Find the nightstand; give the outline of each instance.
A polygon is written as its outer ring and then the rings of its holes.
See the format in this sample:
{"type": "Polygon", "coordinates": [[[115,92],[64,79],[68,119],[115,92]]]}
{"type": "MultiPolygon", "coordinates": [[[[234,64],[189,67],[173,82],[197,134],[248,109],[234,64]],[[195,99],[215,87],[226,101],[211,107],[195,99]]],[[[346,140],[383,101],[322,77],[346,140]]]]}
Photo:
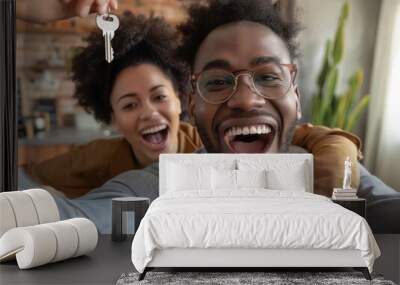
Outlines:
{"type": "Polygon", "coordinates": [[[366,200],[362,198],[358,198],[356,199],[332,199],[333,202],[338,204],[345,208],[354,212],[361,216],[361,217],[366,218],[366,200]]]}
{"type": "Polygon", "coordinates": [[[112,240],[120,242],[126,239],[128,235],[134,235],[138,228],[140,223],[146,212],[150,204],[150,199],[145,197],[122,197],[118,198],[112,198],[112,240]],[[134,226],[133,233],[132,230],[133,225],[134,226]]]}

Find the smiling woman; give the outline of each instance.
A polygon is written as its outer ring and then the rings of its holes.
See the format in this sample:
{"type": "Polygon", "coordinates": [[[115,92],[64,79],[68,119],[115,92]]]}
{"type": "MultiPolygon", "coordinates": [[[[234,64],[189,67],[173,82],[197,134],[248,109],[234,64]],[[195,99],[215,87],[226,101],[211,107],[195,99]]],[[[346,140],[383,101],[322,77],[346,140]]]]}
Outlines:
{"type": "Polygon", "coordinates": [[[120,21],[120,27],[113,40],[114,60],[110,65],[104,60],[104,40],[100,30],[96,30],[87,38],[88,44],[74,59],[72,69],[76,90],[75,95],[80,105],[101,122],[114,125],[123,136],[118,138],[97,140],[79,147],[68,153],[34,165],[28,165],[24,168],[34,181],[43,185],[48,185],[62,192],[69,197],[78,197],[103,184],[108,180],[124,171],[143,168],[157,161],[160,153],[191,153],[202,145],[195,128],[186,123],[180,122],[180,116],[182,112],[180,97],[188,92],[187,79],[189,75],[187,67],[172,56],[177,44],[177,34],[163,19],[125,14],[120,21]]]}
{"type": "Polygon", "coordinates": [[[141,64],[141,65],[126,68],[118,74],[114,84],[110,99],[113,112],[112,117],[113,122],[117,126],[131,146],[139,164],[145,165],[158,160],[159,154],[165,152],[170,153],[174,153],[178,151],[178,143],[179,115],[181,112],[181,104],[171,81],[159,68],[152,64],[141,64]]]}

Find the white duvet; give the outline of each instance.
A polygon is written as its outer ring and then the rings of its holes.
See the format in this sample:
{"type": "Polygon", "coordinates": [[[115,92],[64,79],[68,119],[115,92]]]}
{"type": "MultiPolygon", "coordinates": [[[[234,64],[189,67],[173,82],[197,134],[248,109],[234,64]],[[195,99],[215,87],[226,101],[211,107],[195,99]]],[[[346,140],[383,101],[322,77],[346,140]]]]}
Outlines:
{"type": "Polygon", "coordinates": [[[199,196],[197,191],[174,192],[166,194],[154,200],[141,223],[132,243],[132,261],[136,269],[141,273],[152,258],[155,249],[175,248],[267,248],[280,249],[284,248],[295,249],[359,249],[367,267],[372,271],[374,260],[381,254],[367,222],[360,216],[332,202],[327,198],[322,196],[304,192],[300,192],[252,189],[233,192],[220,192],[218,197],[205,195],[199,196]]]}

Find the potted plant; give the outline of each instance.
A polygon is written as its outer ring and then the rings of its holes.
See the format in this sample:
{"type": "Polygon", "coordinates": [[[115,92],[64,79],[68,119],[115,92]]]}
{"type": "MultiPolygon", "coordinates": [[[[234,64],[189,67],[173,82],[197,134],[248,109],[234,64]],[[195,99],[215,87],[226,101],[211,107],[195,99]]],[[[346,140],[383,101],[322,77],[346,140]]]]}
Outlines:
{"type": "Polygon", "coordinates": [[[362,69],[358,69],[348,80],[348,87],[344,93],[338,94],[336,89],[339,72],[338,67],[343,58],[344,52],[344,40],[345,26],[349,12],[349,3],[346,1],[342,7],[341,14],[335,35],[334,40],[328,39],[326,43],[323,63],[317,81],[318,90],[316,95],[312,99],[312,123],[318,125],[324,125],[330,127],[337,127],[348,131],[352,131],[356,125],[364,111],[368,105],[370,97],[366,95],[361,98],[357,96],[363,83],[363,77],[364,73],[362,69]]]}

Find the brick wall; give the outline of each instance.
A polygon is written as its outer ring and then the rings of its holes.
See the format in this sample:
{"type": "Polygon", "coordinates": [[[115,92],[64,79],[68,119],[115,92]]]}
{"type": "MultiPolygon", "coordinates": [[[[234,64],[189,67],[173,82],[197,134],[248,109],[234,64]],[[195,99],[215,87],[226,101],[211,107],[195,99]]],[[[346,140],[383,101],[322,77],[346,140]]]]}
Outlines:
{"type": "MultiPolygon", "coordinates": [[[[74,84],[69,79],[68,66],[75,47],[80,47],[84,45],[83,39],[92,29],[96,28],[95,23],[95,14],[85,18],[77,18],[41,25],[31,24],[17,20],[17,76],[20,80],[22,103],[22,111],[24,116],[30,116],[34,110],[34,103],[37,98],[54,98],[54,100],[61,100],[70,110],[74,103],[72,97],[74,90],[74,84]]],[[[119,8],[116,14],[122,14],[126,9],[134,13],[147,14],[153,13],[156,15],[165,17],[170,23],[175,25],[185,19],[184,5],[182,1],[172,0],[119,0],[119,8]]],[[[81,108],[73,107],[71,112],[82,112],[81,108]]],[[[185,0],[185,4],[189,3],[185,0]]]]}

